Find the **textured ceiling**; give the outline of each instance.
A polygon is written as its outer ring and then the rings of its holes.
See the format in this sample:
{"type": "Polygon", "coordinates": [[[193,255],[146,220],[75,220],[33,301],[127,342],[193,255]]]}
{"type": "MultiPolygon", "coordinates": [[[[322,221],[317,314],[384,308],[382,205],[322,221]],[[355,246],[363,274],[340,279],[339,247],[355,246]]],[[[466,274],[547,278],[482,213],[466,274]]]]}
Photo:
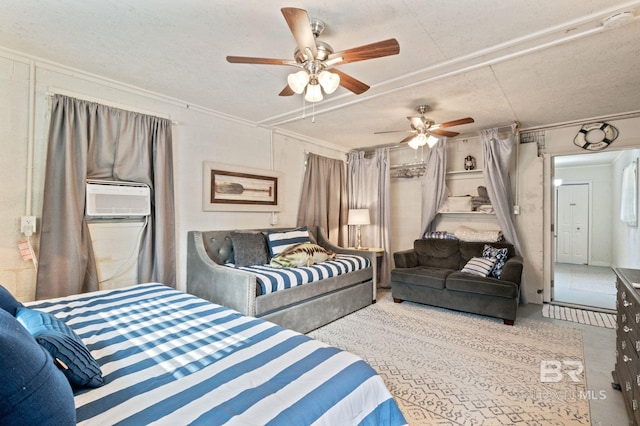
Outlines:
{"type": "Polygon", "coordinates": [[[255,124],[274,127],[349,148],[374,146],[398,142],[404,134],[373,135],[377,131],[409,129],[408,115],[416,115],[414,108],[424,102],[432,107],[427,117],[439,122],[471,116],[476,122],[450,129],[465,134],[519,120],[523,128],[527,128],[640,110],[640,18],[615,29],[603,29],[601,19],[622,11],[632,11],[640,17],[640,1],[599,0],[474,0],[453,2],[448,0],[358,1],[317,0],[312,2],[248,0],[101,0],[4,0],[0,17],[0,46],[129,84],[255,124]],[[400,45],[400,54],[336,67],[371,86],[371,90],[357,96],[341,88],[312,107],[307,103],[304,112],[302,96],[278,97],[293,67],[226,63],[226,55],[292,59],[295,42],[280,11],[280,7],[299,7],[325,22],[327,29],[319,38],[339,51],[395,37],[400,45]]]}

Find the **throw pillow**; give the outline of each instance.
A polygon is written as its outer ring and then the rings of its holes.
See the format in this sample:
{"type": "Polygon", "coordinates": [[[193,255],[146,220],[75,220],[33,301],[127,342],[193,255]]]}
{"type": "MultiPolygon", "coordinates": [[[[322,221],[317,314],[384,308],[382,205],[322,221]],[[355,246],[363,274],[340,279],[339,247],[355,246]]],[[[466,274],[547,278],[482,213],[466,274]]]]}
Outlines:
{"type": "Polygon", "coordinates": [[[4,367],[0,370],[0,424],[5,425],[75,425],[76,417],[73,391],[63,373],[56,368],[48,352],[44,350],[15,318],[7,312],[0,310],[0,358],[4,367]]]}
{"type": "Polygon", "coordinates": [[[268,258],[267,247],[265,237],[261,232],[253,233],[231,232],[231,238],[234,252],[235,264],[236,267],[259,265],[263,265],[268,263],[268,258]]]}
{"type": "Polygon", "coordinates": [[[80,338],[73,330],[62,321],[48,313],[23,307],[17,310],[16,318],[23,325],[42,347],[49,352],[71,384],[77,387],[99,387],[104,383],[100,367],[80,338]]]}
{"type": "Polygon", "coordinates": [[[500,279],[502,270],[507,260],[508,252],[508,248],[503,248],[499,249],[485,244],[483,251],[483,257],[488,258],[496,258],[497,260],[491,272],[491,276],[495,278],[500,279]]]}
{"type": "Polygon", "coordinates": [[[300,243],[289,248],[277,256],[271,259],[270,265],[274,267],[297,267],[310,266],[314,263],[319,263],[337,258],[335,253],[316,244],[310,243],[300,243]]]}
{"type": "Polygon", "coordinates": [[[6,311],[15,317],[17,308],[23,306],[23,304],[17,300],[15,298],[7,289],[0,285],[0,308],[6,311]]]}
{"type": "Polygon", "coordinates": [[[494,258],[474,257],[469,260],[462,270],[464,272],[484,277],[487,277],[496,263],[496,259],[494,258]]]}
{"type": "Polygon", "coordinates": [[[267,235],[267,241],[271,257],[274,257],[281,253],[293,245],[308,242],[310,242],[309,232],[306,226],[288,231],[279,232],[275,231],[269,231],[267,235]]]}

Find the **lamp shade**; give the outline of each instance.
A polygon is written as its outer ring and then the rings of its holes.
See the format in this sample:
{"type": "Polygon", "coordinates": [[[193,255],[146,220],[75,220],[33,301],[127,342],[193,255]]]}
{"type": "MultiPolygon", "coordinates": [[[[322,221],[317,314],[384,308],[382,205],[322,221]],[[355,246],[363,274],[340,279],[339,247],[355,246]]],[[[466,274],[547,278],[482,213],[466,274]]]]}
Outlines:
{"type": "Polygon", "coordinates": [[[368,209],[349,209],[348,216],[348,225],[366,225],[370,224],[370,218],[368,209]]]}
{"type": "Polygon", "coordinates": [[[323,71],[319,73],[318,78],[319,83],[327,94],[332,94],[338,87],[340,83],[340,79],[339,75],[332,72],[327,71],[323,71]]]}
{"type": "Polygon", "coordinates": [[[417,150],[420,147],[419,142],[417,137],[413,137],[408,143],[408,145],[412,148],[417,150]]]}
{"type": "Polygon", "coordinates": [[[427,138],[426,144],[427,143],[429,147],[430,148],[431,148],[437,144],[439,140],[439,139],[431,135],[427,138]]]}
{"type": "Polygon", "coordinates": [[[307,86],[305,98],[308,102],[316,102],[320,101],[324,98],[323,97],[320,84],[315,83],[317,84],[310,84],[307,86]]]}
{"type": "Polygon", "coordinates": [[[303,93],[304,90],[310,79],[309,75],[306,70],[302,70],[295,73],[288,74],[287,80],[290,87],[295,93],[299,94],[303,93]]]}

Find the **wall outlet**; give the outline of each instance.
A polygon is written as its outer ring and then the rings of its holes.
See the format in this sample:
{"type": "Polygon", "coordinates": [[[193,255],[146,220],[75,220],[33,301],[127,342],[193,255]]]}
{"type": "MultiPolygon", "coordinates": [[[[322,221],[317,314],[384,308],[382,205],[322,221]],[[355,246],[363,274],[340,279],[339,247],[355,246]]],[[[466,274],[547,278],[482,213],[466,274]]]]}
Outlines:
{"type": "Polygon", "coordinates": [[[34,216],[22,216],[21,219],[21,229],[20,227],[21,232],[27,236],[29,236],[36,232],[36,217],[34,216]]]}
{"type": "Polygon", "coordinates": [[[514,215],[519,215],[520,213],[520,206],[518,205],[514,205],[513,210],[514,215]]]}
{"type": "Polygon", "coordinates": [[[278,224],[278,218],[277,213],[273,212],[271,214],[270,223],[273,227],[274,226],[278,224]]]}

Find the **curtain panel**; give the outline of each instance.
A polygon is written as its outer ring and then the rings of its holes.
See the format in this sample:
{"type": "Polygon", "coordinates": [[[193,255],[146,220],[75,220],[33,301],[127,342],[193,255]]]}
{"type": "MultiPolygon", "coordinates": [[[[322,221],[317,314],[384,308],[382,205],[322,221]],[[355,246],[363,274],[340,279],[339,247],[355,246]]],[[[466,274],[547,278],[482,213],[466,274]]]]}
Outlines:
{"type": "Polygon", "coordinates": [[[347,216],[348,210],[346,184],[346,173],[344,161],[325,157],[310,153],[307,158],[306,169],[302,189],[297,222],[297,226],[318,226],[325,230],[329,241],[338,246],[346,246],[347,240],[347,216]]]}
{"type": "Polygon", "coordinates": [[[446,152],[447,137],[439,138],[437,144],[427,150],[427,156],[425,162],[425,171],[421,178],[422,195],[421,234],[418,238],[423,238],[426,233],[433,230],[433,222],[439,210],[447,198],[446,175],[446,167],[447,163],[446,152]]]}
{"type": "MultiPolygon", "coordinates": [[[[511,127],[511,132],[508,137],[501,139],[498,134],[498,128],[486,129],[479,132],[485,165],[483,170],[483,174],[488,194],[495,211],[498,223],[506,240],[513,244],[516,254],[521,255],[521,248],[514,224],[513,209],[513,195],[510,174],[510,168],[513,161],[513,156],[515,148],[515,123],[511,127]]],[[[525,279],[521,281],[520,298],[521,303],[526,303],[525,279]]]]}
{"type": "MultiPolygon", "coordinates": [[[[375,151],[373,158],[366,159],[363,151],[352,152],[348,154],[348,186],[349,208],[354,209],[367,208],[369,211],[371,224],[362,227],[362,233],[363,241],[367,246],[383,248],[385,252],[381,262],[380,277],[378,277],[378,285],[387,288],[390,284],[391,257],[390,234],[390,171],[389,152],[388,148],[382,148],[375,151]]],[[[349,246],[356,246],[356,232],[349,232],[349,246]]]]}
{"type": "Polygon", "coordinates": [[[54,95],[52,103],[45,178],[39,260],[36,289],[36,300],[99,290],[98,275],[89,230],[84,214],[87,179],[113,180],[145,183],[151,188],[151,212],[144,230],[138,260],[138,282],[157,281],[175,287],[176,278],[175,253],[175,229],[171,122],[165,119],[127,111],[60,95],[54,95]]]}

